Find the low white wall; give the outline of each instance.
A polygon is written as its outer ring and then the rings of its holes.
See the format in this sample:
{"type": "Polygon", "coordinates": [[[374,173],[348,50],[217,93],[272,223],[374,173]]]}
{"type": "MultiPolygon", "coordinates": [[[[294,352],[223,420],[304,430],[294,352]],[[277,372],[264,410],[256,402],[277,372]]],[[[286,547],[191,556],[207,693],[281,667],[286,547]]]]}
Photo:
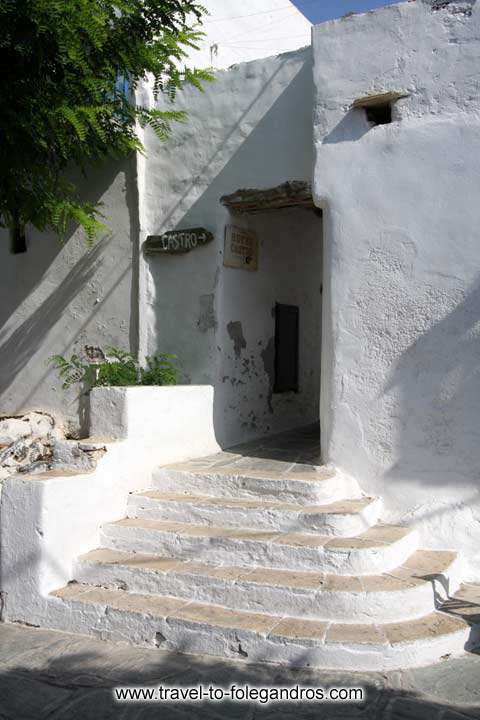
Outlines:
{"type": "Polygon", "coordinates": [[[407,3],[317,26],[314,30],[315,87],[316,201],[325,208],[325,267],[324,366],[322,396],[322,442],[325,459],[357,477],[364,490],[384,497],[387,519],[415,523],[421,531],[424,546],[461,548],[472,563],[472,576],[480,576],[480,443],[479,323],[480,311],[478,247],[480,172],[480,136],[478,76],[480,57],[480,3],[455,3],[435,12],[426,3],[407,3]],[[394,107],[394,123],[371,128],[362,110],[348,109],[357,97],[392,90],[410,93],[394,107]]]}
{"type": "Polygon", "coordinates": [[[103,438],[128,441],[135,455],[134,462],[146,463],[148,467],[175,462],[194,457],[199,457],[215,452],[219,449],[215,433],[213,412],[214,404],[214,389],[210,386],[192,386],[99,387],[92,390],[90,395],[91,437],[95,439],[103,438]],[[137,457],[140,452],[147,455],[144,459],[137,457]]]}
{"type": "Polygon", "coordinates": [[[53,234],[36,232],[27,227],[28,248],[26,253],[11,255],[7,231],[0,231],[0,414],[13,415],[35,410],[50,412],[73,434],[88,432],[87,400],[79,395],[78,386],[63,392],[57,373],[47,363],[52,354],[70,355],[83,349],[84,345],[112,345],[135,351],[138,339],[138,296],[135,277],[138,254],[137,214],[134,159],[110,164],[79,181],[80,192],[91,201],[103,201],[104,221],[112,231],[89,250],[84,233],[77,229],[64,243],[53,234]]]}
{"type": "Polygon", "coordinates": [[[128,493],[150,486],[152,470],[159,464],[166,464],[216,452],[219,448],[213,429],[213,387],[174,387],[156,388],[97,388],[92,393],[92,434],[121,440],[106,443],[107,451],[92,474],[63,476],[53,474],[11,477],[4,482],[0,500],[0,588],[4,601],[3,619],[42,624],[51,609],[47,594],[72,579],[72,564],[76,557],[98,546],[100,525],[125,517],[128,493]]]}
{"type": "MultiPolygon", "coordinates": [[[[312,180],[312,80],[311,53],[309,49],[239,65],[216,74],[216,81],[205,86],[203,93],[189,87],[177,96],[176,106],[188,112],[188,123],[175,127],[168,143],[160,144],[152,132],[146,132],[147,159],[140,182],[144,188],[140,213],[142,238],[174,229],[204,227],[215,235],[211,244],[181,256],[155,256],[141,262],[140,340],[142,354],[152,354],[157,351],[176,353],[181,361],[186,382],[212,384],[216,387],[215,419],[217,435],[222,444],[229,445],[262,433],[265,425],[253,429],[237,418],[229,427],[224,422],[227,406],[223,400],[222,355],[231,352],[232,342],[227,333],[228,324],[242,319],[242,309],[229,307],[228,314],[222,304],[230,278],[236,274],[239,282],[248,282],[242,269],[233,271],[223,267],[224,230],[230,216],[220,204],[220,197],[243,187],[273,187],[287,180],[312,180]]],[[[259,370],[267,387],[269,380],[260,363],[259,370]]],[[[238,390],[235,406],[235,413],[242,396],[238,390]]],[[[250,408],[258,415],[262,408],[250,408]]],[[[266,258],[260,257],[261,267],[266,258]]]]}

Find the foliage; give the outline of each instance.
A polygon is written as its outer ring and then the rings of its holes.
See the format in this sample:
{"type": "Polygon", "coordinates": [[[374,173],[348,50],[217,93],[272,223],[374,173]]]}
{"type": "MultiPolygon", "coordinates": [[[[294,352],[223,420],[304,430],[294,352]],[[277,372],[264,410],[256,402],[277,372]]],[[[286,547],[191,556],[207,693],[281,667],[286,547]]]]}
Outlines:
{"type": "Polygon", "coordinates": [[[136,128],[150,126],[162,141],[167,137],[172,122],[184,120],[184,113],[172,109],[162,110],[135,104],[134,91],[142,80],[152,77],[155,99],[162,93],[173,102],[177,90],[187,82],[201,88],[202,81],[212,78],[208,72],[182,66],[190,48],[195,48],[202,35],[199,29],[204,8],[194,0],[0,0],[0,165],[2,172],[0,187],[0,225],[17,229],[31,222],[39,231],[49,227],[63,235],[70,220],[82,226],[91,241],[104,226],[99,220],[101,205],[82,200],[66,171],[72,163],[83,171],[112,157],[123,157],[135,150],[143,150],[136,128]]]}
{"type": "Polygon", "coordinates": [[[105,359],[98,363],[94,364],[74,353],[69,360],[61,355],[53,355],[48,361],[58,372],[59,377],[62,381],[62,389],[67,389],[73,385],[79,383],[83,384],[89,389],[93,387],[103,386],[176,385],[179,380],[179,369],[173,362],[177,359],[175,355],[159,353],[146,359],[146,367],[141,367],[137,360],[130,353],[114,347],[107,347],[105,359]]]}
{"type": "Polygon", "coordinates": [[[130,353],[112,347],[106,348],[109,358],[97,365],[94,386],[129,386],[143,384],[140,382],[141,374],[141,368],[138,367],[135,359],[130,353]]]}
{"type": "Polygon", "coordinates": [[[171,354],[158,354],[146,358],[147,368],[142,368],[141,373],[141,385],[173,385],[178,384],[178,369],[171,361],[176,360],[176,356],[171,354]]]}

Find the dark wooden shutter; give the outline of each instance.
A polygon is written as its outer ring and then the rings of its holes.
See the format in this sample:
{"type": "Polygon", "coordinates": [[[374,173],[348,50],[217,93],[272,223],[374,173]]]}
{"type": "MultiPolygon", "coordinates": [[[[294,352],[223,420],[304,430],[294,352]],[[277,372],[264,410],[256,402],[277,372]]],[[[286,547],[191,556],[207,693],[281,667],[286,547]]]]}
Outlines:
{"type": "Polygon", "coordinates": [[[279,393],[293,391],[298,392],[299,386],[298,378],[299,374],[299,307],[281,304],[276,304],[275,311],[275,375],[274,392],[279,393]]]}

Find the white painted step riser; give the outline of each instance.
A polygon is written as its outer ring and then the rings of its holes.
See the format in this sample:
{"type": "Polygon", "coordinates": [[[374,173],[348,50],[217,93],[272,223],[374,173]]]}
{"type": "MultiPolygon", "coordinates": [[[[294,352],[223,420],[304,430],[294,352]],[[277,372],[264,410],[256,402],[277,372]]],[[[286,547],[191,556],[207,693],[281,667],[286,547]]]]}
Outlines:
{"type": "Polygon", "coordinates": [[[102,531],[102,546],[123,551],[153,554],[181,559],[191,559],[209,563],[251,568],[256,566],[283,569],[320,571],[345,575],[365,575],[387,572],[401,565],[418,548],[418,539],[416,533],[412,533],[396,543],[379,548],[361,549],[345,551],[331,551],[327,548],[295,547],[274,543],[218,538],[190,536],[155,530],[114,525],[106,525],[102,531]]]}
{"type": "MultiPolygon", "coordinates": [[[[175,572],[155,572],[136,567],[108,565],[94,565],[77,563],[75,578],[81,583],[126,590],[131,593],[169,596],[227,607],[234,610],[241,610],[276,615],[299,616],[303,618],[349,623],[353,622],[366,623],[398,622],[418,618],[436,610],[435,601],[442,593],[442,584],[437,581],[406,589],[377,592],[343,592],[313,591],[264,585],[253,585],[246,580],[233,582],[222,579],[175,572]]],[[[460,584],[454,562],[451,573],[446,572],[445,576],[451,593],[456,592],[460,584]]]]}
{"type": "Polygon", "coordinates": [[[266,637],[248,630],[215,627],[176,618],[155,618],[125,610],[120,610],[98,605],[90,605],[73,601],[57,601],[52,598],[50,611],[43,625],[50,628],[87,635],[116,642],[126,642],[144,647],[153,647],[190,654],[199,654],[251,662],[262,662],[301,667],[307,666],[328,669],[382,671],[423,666],[437,661],[444,655],[454,656],[462,654],[469,635],[469,628],[434,639],[427,638],[403,645],[384,645],[372,646],[315,643],[315,641],[293,640],[272,636],[266,637]]]}
{"type": "Polygon", "coordinates": [[[356,498],[361,496],[361,491],[356,479],[338,472],[332,477],[317,482],[296,480],[294,475],[280,479],[257,478],[246,475],[225,475],[212,473],[183,471],[167,468],[160,468],[153,473],[153,487],[165,492],[206,495],[227,498],[231,497],[303,504],[325,504],[346,498],[356,498]]]}
{"type": "Polygon", "coordinates": [[[372,502],[360,512],[347,514],[313,513],[305,513],[287,510],[278,510],[271,507],[263,508],[207,505],[171,500],[158,500],[142,495],[129,495],[128,516],[155,520],[187,523],[197,525],[232,527],[250,527],[281,532],[313,532],[328,536],[350,537],[363,533],[377,522],[380,516],[381,504],[379,499],[372,502]]]}

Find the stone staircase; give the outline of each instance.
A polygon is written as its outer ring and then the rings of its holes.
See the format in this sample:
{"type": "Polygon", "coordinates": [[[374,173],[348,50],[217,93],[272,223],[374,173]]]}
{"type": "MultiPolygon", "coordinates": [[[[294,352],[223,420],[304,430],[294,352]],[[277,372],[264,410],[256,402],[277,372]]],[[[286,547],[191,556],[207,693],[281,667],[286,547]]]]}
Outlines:
{"type": "Polygon", "coordinates": [[[421,665],[464,652],[480,622],[480,587],[461,584],[461,563],[455,552],[420,550],[414,530],[381,523],[381,499],[363,496],[355,480],[319,464],[316,434],[299,430],[270,440],[179,465],[160,468],[153,475],[154,488],[129,496],[128,517],[102,527],[102,547],[77,559],[74,582],[52,594],[51,625],[66,630],[144,645],[154,645],[167,649],[255,661],[328,668],[382,670],[421,665]]]}

